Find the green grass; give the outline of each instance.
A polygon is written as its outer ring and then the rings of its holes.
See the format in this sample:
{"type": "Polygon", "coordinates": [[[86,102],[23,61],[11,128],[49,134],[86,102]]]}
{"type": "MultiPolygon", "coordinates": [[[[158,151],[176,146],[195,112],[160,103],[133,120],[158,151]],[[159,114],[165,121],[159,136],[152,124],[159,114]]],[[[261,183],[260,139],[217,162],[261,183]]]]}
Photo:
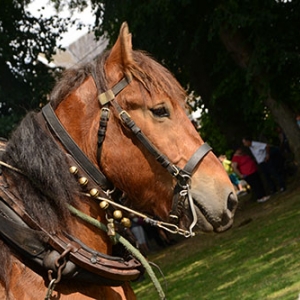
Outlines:
{"type": "MultiPolygon", "coordinates": [[[[240,207],[237,212],[234,227],[223,234],[197,234],[195,238],[181,240],[175,245],[164,249],[155,254],[150,255],[148,259],[159,266],[164,274],[165,280],[155,271],[161,283],[167,298],[173,300],[208,299],[212,300],[227,299],[249,300],[264,299],[276,299],[297,300],[300,293],[300,190],[298,186],[291,191],[271,198],[268,202],[261,204],[255,203],[246,198],[241,200],[240,207]]],[[[143,282],[132,284],[138,299],[145,300],[159,299],[158,295],[148,275],[143,282]]]]}

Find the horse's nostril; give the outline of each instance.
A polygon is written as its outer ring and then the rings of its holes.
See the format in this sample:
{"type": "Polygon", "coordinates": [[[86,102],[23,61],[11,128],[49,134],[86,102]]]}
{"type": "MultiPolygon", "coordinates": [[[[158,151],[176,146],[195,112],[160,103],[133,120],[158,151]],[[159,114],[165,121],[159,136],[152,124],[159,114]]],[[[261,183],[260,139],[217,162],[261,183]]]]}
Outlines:
{"type": "Polygon", "coordinates": [[[234,212],[237,206],[238,202],[237,197],[232,193],[230,193],[229,197],[228,195],[227,207],[229,211],[234,212]]]}

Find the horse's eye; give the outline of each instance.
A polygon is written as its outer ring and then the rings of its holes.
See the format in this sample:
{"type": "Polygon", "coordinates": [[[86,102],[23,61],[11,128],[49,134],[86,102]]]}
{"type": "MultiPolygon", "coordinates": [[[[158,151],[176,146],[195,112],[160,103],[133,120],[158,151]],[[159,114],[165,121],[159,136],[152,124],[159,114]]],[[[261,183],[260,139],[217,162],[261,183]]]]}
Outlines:
{"type": "Polygon", "coordinates": [[[168,110],[164,106],[160,106],[162,107],[154,108],[150,109],[154,116],[157,117],[161,117],[159,118],[165,117],[169,117],[170,115],[168,110]]]}

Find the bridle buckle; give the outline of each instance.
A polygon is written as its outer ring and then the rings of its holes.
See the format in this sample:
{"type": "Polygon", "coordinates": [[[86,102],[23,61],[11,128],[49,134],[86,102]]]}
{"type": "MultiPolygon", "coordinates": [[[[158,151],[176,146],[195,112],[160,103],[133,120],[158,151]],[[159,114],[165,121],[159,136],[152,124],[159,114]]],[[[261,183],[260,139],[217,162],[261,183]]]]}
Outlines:
{"type": "Polygon", "coordinates": [[[131,119],[131,117],[127,111],[123,110],[119,113],[119,116],[120,120],[124,123],[126,123],[127,120],[131,119]]]}

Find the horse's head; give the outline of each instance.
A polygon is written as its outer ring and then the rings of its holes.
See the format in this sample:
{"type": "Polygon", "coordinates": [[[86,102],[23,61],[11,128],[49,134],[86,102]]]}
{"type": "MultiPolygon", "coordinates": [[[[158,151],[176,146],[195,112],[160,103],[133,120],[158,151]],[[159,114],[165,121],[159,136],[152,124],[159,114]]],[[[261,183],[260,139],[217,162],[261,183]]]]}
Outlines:
{"type": "Polygon", "coordinates": [[[185,109],[185,92],[169,71],[145,54],[139,51],[132,51],[131,36],[128,31],[127,24],[123,24],[117,41],[100,67],[98,63],[96,73],[98,74],[95,85],[93,78],[86,80],[83,86],[76,91],[75,97],[81,99],[80,114],[78,118],[67,122],[63,122],[65,110],[58,108],[57,113],[60,118],[70,133],[76,131],[79,136],[73,135],[75,140],[95,164],[99,163],[100,168],[107,177],[115,186],[126,194],[127,205],[139,211],[153,215],[162,220],[169,221],[171,214],[179,219],[180,227],[189,228],[194,216],[197,215],[197,222],[202,231],[222,231],[230,227],[237,204],[237,199],[232,185],[222,165],[208,147],[198,149],[204,143],[187,116],[185,109]],[[96,138],[100,116],[99,104],[97,99],[96,84],[98,88],[98,92],[103,93],[103,83],[97,82],[101,76],[104,80],[106,85],[110,91],[100,97],[101,101],[100,106],[111,109],[99,162],[97,162],[96,155],[97,142],[96,138]],[[115,87],[120,81],[125,84],[117,87],[120,91],[115,92],[115,87]],[[143,143],[144,136],[150,141],[150,151],[148,143],[143,143]],[[81,124],[86,128],[73,129],[81,124]],[[139,139],[140,128],[143,136],[139,139]],[[177,205],[172,205],[173,201],[178,201],[177,205]],[[92,104],[90,98],[94,99],[92,104]],[[160,154],[164,155],[162,159],[160,154]]]}

